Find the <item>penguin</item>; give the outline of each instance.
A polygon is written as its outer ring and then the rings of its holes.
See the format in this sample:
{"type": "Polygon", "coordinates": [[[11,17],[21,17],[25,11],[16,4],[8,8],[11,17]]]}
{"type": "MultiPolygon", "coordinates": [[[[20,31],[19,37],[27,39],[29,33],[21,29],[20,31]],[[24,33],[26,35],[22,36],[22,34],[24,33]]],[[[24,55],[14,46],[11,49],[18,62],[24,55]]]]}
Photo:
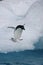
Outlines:
{"type": "Polygon", "coordinates": [[[25,26],[24,28],[25,23],[24,25],[18,25],[15,27],[7,27],[10,28],[14,29],[14,38],[11,38],[11,40],[15,41],[19,40],[23,40],[24,39],[20,39],[22,34],[23,30],[25,30],[25,26]]]}

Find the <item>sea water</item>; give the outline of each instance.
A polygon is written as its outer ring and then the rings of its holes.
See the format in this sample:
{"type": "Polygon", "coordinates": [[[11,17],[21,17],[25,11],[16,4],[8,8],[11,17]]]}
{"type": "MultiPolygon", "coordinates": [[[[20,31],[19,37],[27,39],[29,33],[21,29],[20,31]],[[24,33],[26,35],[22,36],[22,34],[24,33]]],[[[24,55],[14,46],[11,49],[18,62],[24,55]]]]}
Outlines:
{"type": "Polygon", "coordinates": [[[43,65],[43,50],[24,50],[26,51],[14,52],[10,52],[6,54],[2,53],[0,53],[0,65],[43,65]]]}

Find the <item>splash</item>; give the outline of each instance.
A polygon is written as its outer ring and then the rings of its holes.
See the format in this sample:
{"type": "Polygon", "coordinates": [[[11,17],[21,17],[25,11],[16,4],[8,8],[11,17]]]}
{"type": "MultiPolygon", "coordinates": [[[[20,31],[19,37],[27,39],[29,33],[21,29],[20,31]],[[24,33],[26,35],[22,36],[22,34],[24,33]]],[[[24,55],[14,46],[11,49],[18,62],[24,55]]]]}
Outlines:
{"type": "MultiPolygon", "coordinates": [[[[22,9],[20,10],[20,7],[18,9],[16,9],[17,10],[21,12],[18,14],[18,12],[17,13],[15,13],[15,15],[13,13],[9,12],[9,10],[6,10],[5,8],[2,7],[1,10],[3,9],[4,11],[1,11],[1,16],[3,16],[1,17],[0,22],[2,20],[2,26],[1,23],[0,23],[0,52],[2,52],[3,53],[4,52],[4,53],[11,52],[11,51],[23,51],[23,50],[28,50],[29,49],[30,50],[30,49],[34,49],[35,47],[34,44],[35,42],[37,42],[40,37],[43,36],[43,0],[39,0],[39,1],[37,1],[29,7],[28,7],[28,5],[26,5],[26,2],[22,1],[22,2],[24,2],[24,4],[22,3],[22,8],[24,8],[23,10],[22,9]],[[13,30],[7,28],[7,26],[17,26],[18,24],[25,24],[25,29],[27,30],[23,31],[23,33],[21,37],[24,39],[22,41],[18,41],[18,42],[12,42],[10,39],[11,37],[13,37],[13,32],[14,32],[13,30]],[[21,19],[18,19],[19,18],[19,16],[22,16],[22,18],[21,19]],[[25,8],[27,8],[25,12],[25,8]],[[2,12],[5,12],[2,14],[2,12]],[[4,25],[3,25],[3,22],[4,22],[4,25]],[[23,16],[25,17],[23,18],[23,16]],[[6,22],[6,20],[8,21],[6,22]],[[25,6],[27,6],[25,7],[25,6]],[[6,13],[6,12],[8,12],[6,13]],[[6,16],[8,16],[6,17],[6,16]],[[16,16],[18,16],[16,17],[16,16]],[[15,19],[15,18],[17,18],[15,19]],[[27,12],[28,11],[28,12],[27,12]],[[25,14],[26,14],[26,15],[25,14]],[[24,15],[25,15],[25,16],[24,15]],[[23,19],[22,19],[23,18],[23,19]],[[3,19],[3,20],[2,19],[3,19]]],[[[15,9],[14,10],[16,12],[15,9]]],[[[21,6],[21,4],[20,5],[21,6]]],[[[21,3],[21,2],[20,3],[21,3]]],[[[29,3],[28,3],[29,4],[29,3]]],[[[13,8],[13,7],[12,7],[13,8]]]]}

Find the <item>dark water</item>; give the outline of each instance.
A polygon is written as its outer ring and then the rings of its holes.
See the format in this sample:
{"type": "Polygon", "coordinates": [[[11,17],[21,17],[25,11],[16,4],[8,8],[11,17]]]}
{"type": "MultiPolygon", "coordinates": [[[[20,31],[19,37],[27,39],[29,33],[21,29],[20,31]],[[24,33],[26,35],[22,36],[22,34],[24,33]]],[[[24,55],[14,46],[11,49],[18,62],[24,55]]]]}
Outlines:
{"type": "Polygon", "coordinates": [[[6,54],[0,53],[0,65],[43,65],[43,50],[25,50],[27,51],[16,52],[8,53],[6,54]]]}

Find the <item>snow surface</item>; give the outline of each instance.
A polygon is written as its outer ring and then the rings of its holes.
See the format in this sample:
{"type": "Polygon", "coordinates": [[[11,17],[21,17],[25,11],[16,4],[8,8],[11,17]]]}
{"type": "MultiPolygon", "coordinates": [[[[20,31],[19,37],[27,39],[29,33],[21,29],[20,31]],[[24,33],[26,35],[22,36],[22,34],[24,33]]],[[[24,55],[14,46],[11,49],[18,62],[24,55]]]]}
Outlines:
{"type": "Polygon", "coordinates": [[[4,1],[0,2],[0,52],[4,53],[3,52],[5,53],[13,51],[20,51],[24,50],[33,49],[35,48],[34,43],[36,43],[41,36],[43,36],[43,0],[2,0],[4,1]],[[13,34],[14,30],[6,28],[9,26],[14,26],[14,27],[18,25],[19,24],[25,24],[25,29],[27,30],[23,31],[23,33],[21,37],[22,38],[24,39],[21,41],[15,42],[13,42],[9,39],[11,39],[12,36],[13,38],[13,34]]]}

